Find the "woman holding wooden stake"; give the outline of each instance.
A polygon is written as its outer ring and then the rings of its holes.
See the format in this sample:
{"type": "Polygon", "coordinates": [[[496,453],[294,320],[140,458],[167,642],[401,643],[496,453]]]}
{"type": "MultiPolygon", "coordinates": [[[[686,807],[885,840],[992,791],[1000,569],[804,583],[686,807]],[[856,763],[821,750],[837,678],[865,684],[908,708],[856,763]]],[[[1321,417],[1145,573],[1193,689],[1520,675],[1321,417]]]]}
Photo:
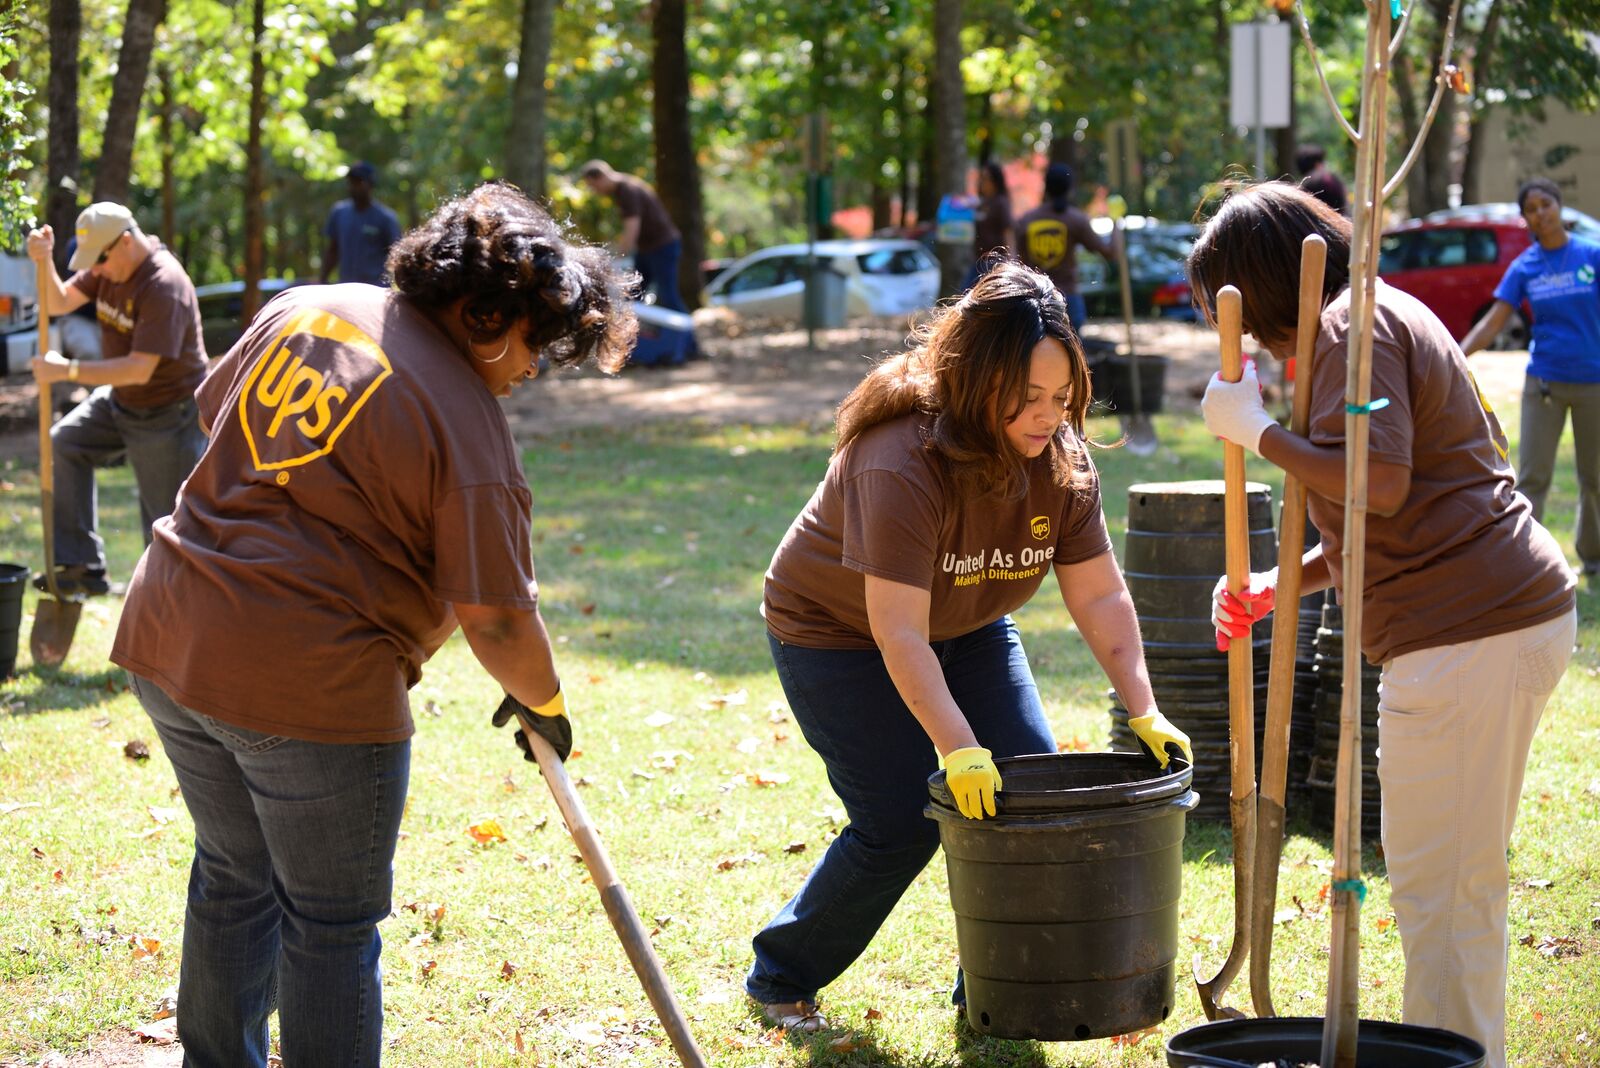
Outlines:
{"type": "MultiPolygon", "coordinates": [[[[1575,579],[1554,539],[1533,519],[1527,499],[1515,490],[1503,435],[1448,331],[1420,301],[1378,282],[1373,331],[1369,498],[1363,652],[1382,667],[1379,720],[1383,844],[1406,963],[1404,1022],[1450,1029],[1484,1043],[1492,1066],[1503,1068],[1509,844],[1533,733],[1572,652],[1576,630],[1575,579]]],[[[1300,438],[1280,428],[1264,408],[1253,372],[1234,385],[1213,377],[1202,404],[1207,428],[1297,476],[1308,487],[1310,516],[1324,540],[1305,554],[1302,592],[1340,586],[1345,486],[1345,387],[1350,305],[1350,223],[1310,195],[1281,182],[1240,190],[1224,203],[1191,250],[1189,272],[1201,305],[1214,316],[1215,294],[1228,283],[1243,290],[1243,327],[1280,360],[1293,354],[1297,338],[1297,279],[1301,242],[1319,233],[1328,245],[1323,311],[1314,351],[1310,438],[1300,438]]],[[[1219,588],[1214,616],[1220,641],[1238,638],[1273,607],[1276,574],[1255,573],[1241,598],[1219,588]]]]}
{"type": "Polygon", "coordinates": [[[1057,751],[1012,613],[1029,601],[1052,570],[1076,627],[1132,713],[1130,725],[1165,767],[1169,744],[1192,760],[1188,739],[1155,709],[1132,602],[1109,541],[1083,423],[1090,398],[1088,371],[1062,296],[1047,276],[1015,263],[1001,263],[926,325],[915,348],[874,368],[838,410],[838,445],[825,477],[780,544],[766,576],[763,607],[774,664],[796,719],[851,819],[798,892],[754,939],[755,962],[745,987],[772,1023],[810,1032],[828,1026],[816,1009],[816,995],[858,957],[939,845],[938,827],[924,816],[928,778],[941,766],[963,817],[994,816],[1001,783],[994,757],[1057,751]]]}

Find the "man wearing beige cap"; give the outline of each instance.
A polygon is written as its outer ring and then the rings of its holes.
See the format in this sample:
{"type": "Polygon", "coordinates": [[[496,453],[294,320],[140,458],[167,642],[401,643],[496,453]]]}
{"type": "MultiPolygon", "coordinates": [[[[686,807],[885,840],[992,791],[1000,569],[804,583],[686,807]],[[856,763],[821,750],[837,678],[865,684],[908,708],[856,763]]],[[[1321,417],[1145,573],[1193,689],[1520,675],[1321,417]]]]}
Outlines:
{"type": "MultiPolygon", "coordinates": [[[[76,248],[68,265],[74,274],[63,284],[53,265],[54,233],[49,226],[28,233],[28,255],[47,269],[47,283],[41,296],[53,316],[69,313],[92,300],[101,329],[102,359],[81,364],[52,351],[32,361],[32,370],[41,390],[60,380],[90,386],[90,396],[51,429],[55,467],[54,528],[58,588],[66,595],[90,596],[110,592],[103,541],[98,533],[94,468],[129,463],[135,472],[145,544],[149,544],[153,521],[172,512],[179,487],[205,447],[193,395],[203,376],[206,362],[195,290],[186,272],[159,240],[144,234],[126,206],[102,201],[82,211],[76,223],[76,248]]],[[[34,584],[46,588],[41,575],[34,584]]]]}

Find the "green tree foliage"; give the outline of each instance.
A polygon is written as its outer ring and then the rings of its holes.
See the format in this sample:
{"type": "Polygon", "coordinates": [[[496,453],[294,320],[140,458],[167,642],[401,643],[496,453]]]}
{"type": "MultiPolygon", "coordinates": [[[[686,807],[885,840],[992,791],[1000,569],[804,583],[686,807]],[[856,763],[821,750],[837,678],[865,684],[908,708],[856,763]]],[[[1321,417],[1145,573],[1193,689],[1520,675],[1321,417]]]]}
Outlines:
{"type": "Polygon", "coordinates": [[[20,16],[6,3],[0,3],[0,248],[20,248],[20,233],[33,222],[37,201],[29,192],[24,178],[29,152],[37,139],[30,126],[26,104],[33,95],[33,89],[19,77],[19,38],[20,16]]]}

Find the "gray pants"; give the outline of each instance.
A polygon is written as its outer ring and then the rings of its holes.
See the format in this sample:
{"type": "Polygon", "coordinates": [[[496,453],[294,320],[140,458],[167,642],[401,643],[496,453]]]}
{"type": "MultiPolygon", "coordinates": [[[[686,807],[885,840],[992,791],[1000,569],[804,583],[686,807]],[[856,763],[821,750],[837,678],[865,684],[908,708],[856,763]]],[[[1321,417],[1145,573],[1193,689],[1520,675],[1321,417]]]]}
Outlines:
{"type": "Polygon", "coordinates": [[[137,410],[123,407],[113,399],[111,386],[101,386],[51,429],[55,487],[54,511],[56,564],[105,568],[104,541],[98,534],[97,497],[94,469],[129,463],[133,467],[139,496],[144,543],[150,544],[152,522],[172,512],[179,487],[197,463],[207,441],[199,428],[196,404],[191,397],[156,408],[137,410]]]}
{"type": "Polygon", "coordinates": [[[1534,517],[1542,521],[1545,500],[1552,481],[1558,448],[1570,411],[1573,429],[1575,464],[1579,493],[1575,540],[1576,551],[1586,572],[1600,571],[1600,383],[1567,383],[1528,377],[1525,382],[1521,403],[1521,434],[1518,459],[1517,487],[1531,501],[1534,517]]]}

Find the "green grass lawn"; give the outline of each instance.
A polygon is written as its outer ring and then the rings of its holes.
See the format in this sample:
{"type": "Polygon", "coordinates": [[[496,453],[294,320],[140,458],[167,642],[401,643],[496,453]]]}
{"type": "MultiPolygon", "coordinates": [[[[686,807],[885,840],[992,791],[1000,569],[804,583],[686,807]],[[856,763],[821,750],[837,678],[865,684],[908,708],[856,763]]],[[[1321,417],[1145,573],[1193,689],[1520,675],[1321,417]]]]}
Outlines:
{"type": "MultiPolygon", "coordinates": [[[[741,986],[752,934],[798,885],[840,826],[843,813],[787,711],[768,660],[758,608],[762,573],[778,540],[826,467],[829,435],[799,428],[710,428],[686,424],[558,435],[532,443],[526,462],[535,497],[535,556],[579,747],[568,767],[655,945],[708,1060],[715,1065],[1160,1065],[1163,1038],[1203,1019],[1192,982],[1181,980],[1173,1018],[1141,1042],[1040,1043],[983,1040],[962,1029],[946,1000],[957,957],[941,858],[916,882],[866,955],[824,995],[839,1031],[805,1043],[774,1039],[750,1013],[741,986]]],[[[500,695],[457,636],[430,664],[412,699],[417,718],[411,795],[398,854],[394,915],[383,926],[389,1065],[667,1065],[675,1062],[539,776],[487,720],[500,695]],[[507,841],[476,845],[467,828],[489,817],[503,826],[507,841]]],[[[5,683],[0,711],[0,1063],[36,1064],[49,1050],[79,1050],[98,1032],[146,1023],[176,979],[191,826],[148,721],[106,659],[119,605],[101,599],[87,607],[72,655],[60,673],[31,671],[24,637],[20,677],[5,683]],[[130,760],[123,747],[135,739],[150,744],[151,760],[130,760]]],[[[1513,857],[1510,1032],[1516,1065],[1600,1064],[1600,886],[1594,860],[1600,840],[1599,598],[1584,590],[1579,653],[1555,697],[1535,744],[1513,857]]],[[[1321,1015],[1330,920],[1318,894],[1329,880],[1330,842],[1298,822],[1285,848],[1274,962],[1279,1012],[1321,1015]]],[[[1109,734],[1105,685],[1050,585],[1018,617],[1060,741],[1100,750],[1109,734]]],[[[1232,933],[1231,876],[1226,829],[1190,823],[1178,957],[1216,969],[1232,933]]],[[[1163,418],[1159,455],[1100,454],[1107,510],[1119,548],[1131,482],[1220,477],[1220,452],[1195,419],[1163,418]]],[[[1363,911],[1362,1008],[1369,1017],[1399,1018],[1402,963],[1380,859],[1368,852],[1372,892],[1363,911]]],[[[39,565],[36,474],[15,464],[0,473],[0,558],[39,565]]],[[[126,577],[140,548],[128,474],[113,471],[101,484],[114,573],[126,577]]],[[[1570,551],[1574,496],[1569,452],[1548,518],[1570,551]]],[[[293,670],[292,650],[260,649],[293,670]]],[[[1250,475],[1268,481],[1269,466],[1252,460],[1250,475]]],[[[1243,977],[1229,1001],[1249,1003],[1243,977]]]]}

